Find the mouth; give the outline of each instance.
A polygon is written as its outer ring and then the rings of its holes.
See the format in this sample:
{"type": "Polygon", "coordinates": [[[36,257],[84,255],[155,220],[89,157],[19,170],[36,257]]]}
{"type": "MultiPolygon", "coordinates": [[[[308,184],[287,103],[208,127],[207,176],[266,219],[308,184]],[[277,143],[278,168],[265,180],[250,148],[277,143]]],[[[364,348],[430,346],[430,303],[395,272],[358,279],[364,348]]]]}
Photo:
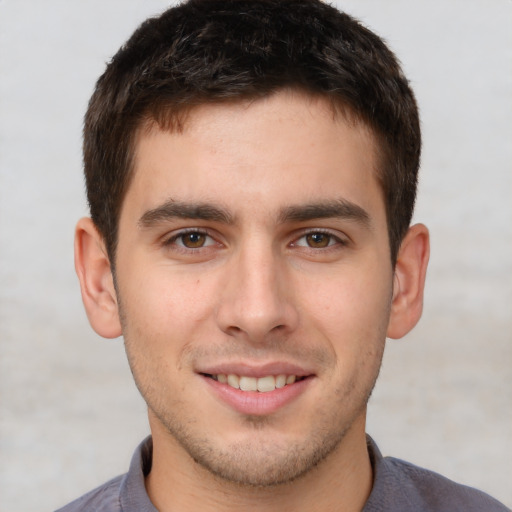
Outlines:
{"type": "Polygon", "coordinates": [[[230,408],[244,415],[261,416],[273,414],[294,402],[314,387],[315,375],[292,365],[284,365],[278,364],[260,368],[240,366],[228,368],[204,369],[198,373],[215,397],[230,408]]]}
{"type": "Polygon", "coordinates": [[[204,376],[222,384],[226,384],[232,388],[246,392],[253,392],[266,393],[281,389],[307,378],[306,376],[299,376],[291,374],[268,375],[260,377],[256,377],[241,375],[219,373],[221,374],[201,374],[204,376]]]}

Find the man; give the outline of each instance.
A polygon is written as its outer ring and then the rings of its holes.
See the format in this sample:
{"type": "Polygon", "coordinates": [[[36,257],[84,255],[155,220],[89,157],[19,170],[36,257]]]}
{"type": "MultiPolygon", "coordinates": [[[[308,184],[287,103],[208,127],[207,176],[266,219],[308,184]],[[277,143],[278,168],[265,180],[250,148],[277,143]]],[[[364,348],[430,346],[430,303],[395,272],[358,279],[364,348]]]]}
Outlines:
{"type": "Polygon", "coordinates": [[[124,336],[128,358],[137,386],[148,405],[151,435],[135,452],[129,471],[61,510],[129,511],[158,510],[366,510],[507,510],[490,497],[400,460],[382,457],[372,440],[365,435],[366,404],[378,375],[386,337],[400,338],[419,321],[429,249],[428,230],[422,225],[411,226],[421,146],[417,102],[394,56],[378,37],[330,6],[312,0],[248,1],[192,0],[144,23],[113,59],[98,82],[85,119],[84,160],[91,219],[81,219],[76,230],[76,265],[86,309],[93,328],[104,337],[124,336]]]}

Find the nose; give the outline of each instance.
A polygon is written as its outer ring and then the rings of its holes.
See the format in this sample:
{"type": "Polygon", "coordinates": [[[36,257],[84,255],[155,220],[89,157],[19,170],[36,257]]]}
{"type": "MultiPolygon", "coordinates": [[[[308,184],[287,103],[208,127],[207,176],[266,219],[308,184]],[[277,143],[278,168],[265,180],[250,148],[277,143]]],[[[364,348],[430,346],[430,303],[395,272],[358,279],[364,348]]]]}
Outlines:
{"type": "Polygon", "coordinates": [[[217,321],[220,328],[228,334],[254,344],[266,343],[291,333],[297,326],[300,319],[293,301],[293,288],[290,281],[290,270],[286,268],[286,263],[268,247],[257,247],[253,244],[232,257],[224,275],[225,279],[219,298],[217,313],[217,321]]]}

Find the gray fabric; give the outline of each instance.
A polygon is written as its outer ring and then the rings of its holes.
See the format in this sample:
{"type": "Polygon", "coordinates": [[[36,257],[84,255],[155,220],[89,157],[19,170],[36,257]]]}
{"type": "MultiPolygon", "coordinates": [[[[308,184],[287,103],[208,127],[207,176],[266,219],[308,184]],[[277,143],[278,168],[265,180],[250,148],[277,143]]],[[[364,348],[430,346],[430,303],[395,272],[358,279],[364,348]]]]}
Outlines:
{"type": "Polygon", "coordinates": [[[131,461],[128,473],[118,476],[67,505],[55,512],[158,512],[149,499],[145,489],[144,479],[151,469],[152,455],[152,437],[147,437],[136,449],[131,461]]]}
{"type": "MultiPolygon", "coordinates": [[[[362,512],[511,512],[509,509],[486,494],[472,488],[455,483],[440,475],[398,459],[390,457],[383,457],[372,439],[368,436],[368,448],[374,472],[374,482],[371,494],[362,512]]],[[[149,436],[139,446],[133,456],[128,473],[113,479],[57,511],[63,512],[157,512],[145,491],[144,478],[149,472],[151,468],[152,440],[149,436]]]]}

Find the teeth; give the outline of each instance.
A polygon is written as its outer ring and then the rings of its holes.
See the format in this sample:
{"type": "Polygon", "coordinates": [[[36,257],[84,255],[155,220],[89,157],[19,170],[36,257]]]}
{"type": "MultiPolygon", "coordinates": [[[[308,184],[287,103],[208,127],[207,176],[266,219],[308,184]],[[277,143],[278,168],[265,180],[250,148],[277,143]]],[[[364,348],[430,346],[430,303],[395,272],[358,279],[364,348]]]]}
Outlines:
{"type": "Polygon", "coordinates": [[[220,383],[226,383],[233,388],[242,390],[243,391],[250,391],[267,392],[282,388],[286,385],[293,384],[298,378],[294,375],[285,375],[283,374],[275,376],[271,375],[259,378],[244,376],[239,376],[232,374],[220,374],[211,376],[220,383]]]}
{"type": "Polygon", "coordinates": [[[286,376],[284,375],[280,375],[276,377],[275,382],[275,387],[279,389],[280,388],[284,387],[286,384],[286,376]]]}
{"type": "Polygon", "coordinates": [[[296,379],[295,375],[291,375],[286,378],[286,384],[291,384],[295,382],[296,380],[296,379]]]}
{"type": "Polygon", "coordinates": [[[264,377],[257,379],[257,390],[260,392],[267,392],[275,390],[276,386],[276,382],[274,377],[272,376],[266,376],[268,377],[264,377]]]}
{"type": "Polygon", "coordinates": [[[236,375],[231,374],[227,376],[227,384],[234,388],[239,388],[239,377],[236,375]]]}
{"type": "Polygon", "coordinates": [[[257,391],[258,387],[258,379],[251,377],[249,377],[241,376],[239,380],[239,385],[241,390],[244,391],[257,391]]]}

